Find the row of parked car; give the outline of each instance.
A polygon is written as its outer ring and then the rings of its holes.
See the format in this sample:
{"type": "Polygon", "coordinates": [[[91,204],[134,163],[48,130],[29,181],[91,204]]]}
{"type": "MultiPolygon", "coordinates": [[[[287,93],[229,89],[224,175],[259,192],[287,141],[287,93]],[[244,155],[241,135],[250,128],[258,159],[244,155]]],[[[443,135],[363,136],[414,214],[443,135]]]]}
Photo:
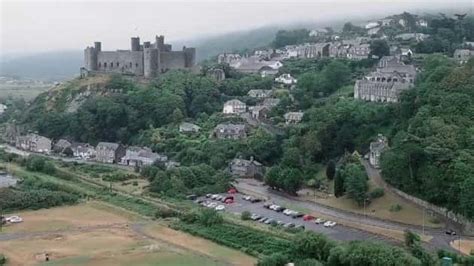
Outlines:
{"type": "Polygon", "coordinates": [[[267,203],[263,205],[263,207],[278,212],[282,212],[284,215],[292,217],[294,219],[302,217],[304,221],[310,221],[314,220],[314,223],[318,224],[322,224],[326,227],[332,227],[336,226],[337,223],[333,221],[325,221],[325,220],[321,218],[317,218],[313,216],[289,209],[286,208],[275,204],[267,203]]]}
{"type": "Polygon", "coordinates": [[[221,204],[216,203],[218,202],[214,202],[203,200],[199,200],[200,199],[196,200],[196,204],[197,203],[204,207],[215,209],[217,211],[221,211],[225,210],[225,206],[221,204]]]}
{"type": "Polygon", "coordinates": [[[279,220],[274,220],[276,219],[264,217],[257,214],[252,214],[250,218],[252,220],[260,222],[266,224],[277,226],[281,226],[285,228],[305,229],[304,225],[298,224],[300,225],[296,225],[293,223],[285,223],[279,220]]]}

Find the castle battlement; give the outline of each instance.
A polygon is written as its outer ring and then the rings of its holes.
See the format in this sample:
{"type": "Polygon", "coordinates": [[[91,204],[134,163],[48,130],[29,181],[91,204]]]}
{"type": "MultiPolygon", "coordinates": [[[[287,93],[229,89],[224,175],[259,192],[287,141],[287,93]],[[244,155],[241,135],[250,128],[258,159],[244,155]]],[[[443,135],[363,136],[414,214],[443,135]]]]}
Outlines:
{"type": "Polygon", "coordinates": [[[171,69],[184,69],[191,68],[195,65],[196,49],[183,47],[182,51],[173,51],[171,45],[164,42],[164,36],[155,36],[155,43],[147,42],[140,43],[140,37],[131,37],[131,50],[102,51],[101,42],[95,42],[93,47],[87,47],[84,51],[84,67],[86,71],[126,74],[139,76],[143,76],[147,78],[152,78],[171,69]]]}

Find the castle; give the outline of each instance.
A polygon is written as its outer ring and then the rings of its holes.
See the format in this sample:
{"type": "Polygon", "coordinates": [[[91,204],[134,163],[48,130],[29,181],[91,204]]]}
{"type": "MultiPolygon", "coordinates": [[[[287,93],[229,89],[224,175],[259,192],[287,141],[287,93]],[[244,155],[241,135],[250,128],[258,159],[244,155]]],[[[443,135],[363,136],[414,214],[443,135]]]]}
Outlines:
{"type": "Polygon", "coordinates": [[[115,73],[142,76],[146,78],[153,78],[166,71],[172,69],[187,69],[191,68],[195,65],[196,49],[183,47],[182,51],[172,51],[172,45],[164,43],[164,36],[156,36],[155,43],[145,42],[141,45],[139,37],[131,37],[131,50],[102,51],[101,46],[101,42],[95,42],[93,47],[87,47],[84,51],[84,67],[81,71],[105,73],[115,73]]]}

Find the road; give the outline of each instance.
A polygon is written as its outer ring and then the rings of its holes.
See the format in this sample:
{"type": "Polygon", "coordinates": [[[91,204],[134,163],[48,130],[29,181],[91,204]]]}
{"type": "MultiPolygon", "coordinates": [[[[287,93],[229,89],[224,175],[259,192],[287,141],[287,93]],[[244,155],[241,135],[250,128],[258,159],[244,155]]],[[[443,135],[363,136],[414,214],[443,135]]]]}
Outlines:
{"type": "MultiPolygon", "coordinates": [[[[404,224],[350,212],[337,209],[324,205],[313,202],[305,201],[271,189],[259,181],[247,179],[238,179],[234,186],[240,191],[255,195],[259,195],[264,198],[281,206],[295,206],[302,209],[308,210],[312,213],[318,213],[325,216],[332,217],[336,220],[346,221],[351,223],[368,225],[380,228],[393,230],[404,231],[408,229],[421,235],[423,231],[422,227],[418,226],[404,224]]],[[[457,238],[452,236],[446,235],[442,229],[437,229],[425,228],[425,234],[430,235],[434,237],[424,246],[430,250],[445,249],[455,251],[449,243],[457,238]]],[[[336,229],[340,231],[338,235],[329,235],[332,237],[343,240],[349,237],[345,236],[340,236],[348,233],[344,227],[340,226],[336,229]]],[[[377,238],[393,244],[394,241],[385,237],[379,237],[377,238]]],[[[366,235],[355,235],[356,239],[367,239],[366,235]]],[[[373,233],[363,232],[373,235],[373,233]]]]}

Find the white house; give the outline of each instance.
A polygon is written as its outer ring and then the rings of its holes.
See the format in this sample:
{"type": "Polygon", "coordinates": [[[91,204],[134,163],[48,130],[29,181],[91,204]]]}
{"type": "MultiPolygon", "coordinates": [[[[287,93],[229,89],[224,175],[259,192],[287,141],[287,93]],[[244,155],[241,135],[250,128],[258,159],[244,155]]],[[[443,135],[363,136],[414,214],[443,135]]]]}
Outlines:
{"type": "Polygon", "coordinates": [[[2,114],[7,110],[7,106],[3,104],[0,104],[0,114],[2,114]]]}
{"type": "Polygon", "coordinates": [[[233,99],[235,100],[230,100],[224,103],[223,112],[225,114],[238,114],[245,113],[246,111],[246,104],[240,101],[241,100],[233,99]]]}
{"type": "Polygon", "coordinates": [[[286,85],[290,85],[295,84],[297,83],[297,79],[296,79],[289,74],[283,74],[276,78],[275,77],[275,82],[282,83],[286,85]]]}
{"type": "Polygon", "coordinates": [[[377,27],[379,26],[379,23],[377,22],[370,22],[365,25],[365,29],[368,29],[366,30],[377,27]]]}

